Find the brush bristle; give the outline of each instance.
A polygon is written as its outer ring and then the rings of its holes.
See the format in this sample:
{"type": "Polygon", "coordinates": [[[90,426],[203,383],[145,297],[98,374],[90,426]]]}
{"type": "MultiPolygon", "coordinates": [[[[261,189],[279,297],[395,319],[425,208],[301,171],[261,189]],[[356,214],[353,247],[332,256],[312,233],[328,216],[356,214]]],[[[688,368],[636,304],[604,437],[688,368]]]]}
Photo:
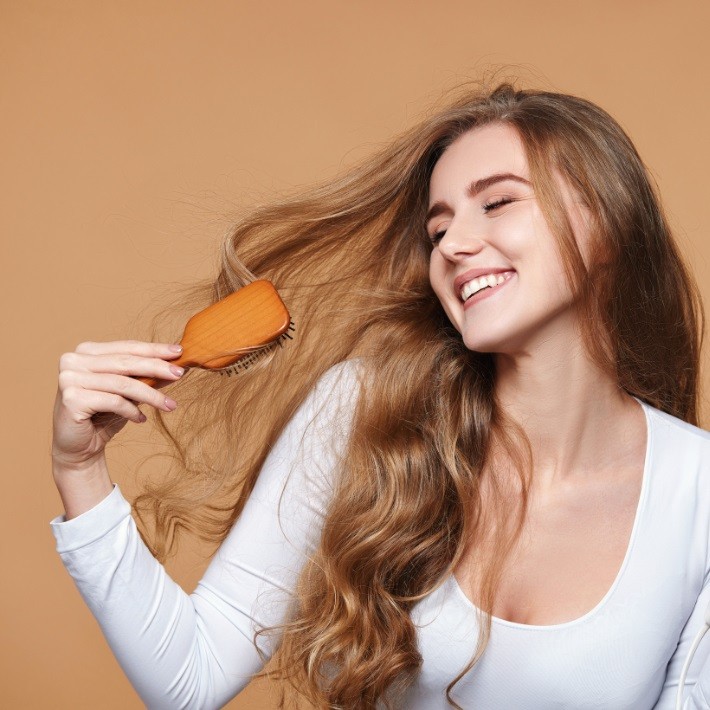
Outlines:
{"type": "Polygon", "coordinates": [[[293,337],[289,331],[295,331],[295,324],[291,319],[288,329],[274,341],[255,351],[242,358],[232,365],[225,368],[220,368],[211,371],[217,372],[221,375],[231,376],[247,369],[267,353],[278,347],[283,347],[285,339],[293,340],[293,337]]]}

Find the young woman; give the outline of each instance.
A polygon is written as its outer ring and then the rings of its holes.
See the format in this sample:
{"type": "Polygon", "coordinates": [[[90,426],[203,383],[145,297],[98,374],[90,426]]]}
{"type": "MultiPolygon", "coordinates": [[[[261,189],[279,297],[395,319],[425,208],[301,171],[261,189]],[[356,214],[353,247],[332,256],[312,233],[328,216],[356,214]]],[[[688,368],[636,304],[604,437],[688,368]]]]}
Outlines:
{"type": "MultiPolygon", "coordinates": [[[[221,271],[204,301],[217,300],[257,275],[274,281],[298,325],[298,339],[263,365],[235,378],[171,372],[172,349],[159,341],[86,342],[61,357],[54,421],[53,472],[66,512],[51,522],[59,553],[129,678],[148,707],[216,708],[238,693],[267,662],[316,707],[426,709],[673,708],[681,670],[710,600],[710,433],[697,427],[698,377],[704,318],[699,292],[680,255],[642,162],[625,132],[606,112],[583,98],[503,85],[466,87],[459,98],[338,180],[259,210],[237,225],[224,246],[221,271]],[[156,523],[152,534],[139,533],[130,507],[108,474],[103,447],[127,421],[144,421],[137,404],[152,405],[163,430],[178,415],[179,473],[139,496],[133,512],[156,523]],[[162,566],[181,527],[221,544],[191,596],[170,579],[162,566]],[[173,383],[181,407],[163,393],[132,378],[143,374],[173,383]]],[[[708,641],[699,646],[686,680],[685,709],[710,707],[708,641]]]]}

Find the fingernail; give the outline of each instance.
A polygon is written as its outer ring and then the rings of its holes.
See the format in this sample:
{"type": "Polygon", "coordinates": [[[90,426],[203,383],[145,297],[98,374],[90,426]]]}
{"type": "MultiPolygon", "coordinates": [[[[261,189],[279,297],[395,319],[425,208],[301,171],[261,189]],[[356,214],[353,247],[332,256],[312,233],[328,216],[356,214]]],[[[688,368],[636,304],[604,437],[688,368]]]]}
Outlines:
{"type": "Polygon", "coordinates": [[[139,417],[139,421],[142,423],[146,422],[147,420],[147,416],[142,413],[140,413],[139,417]]]}
{"type": "Polygon", "coordinates": [[[169,350],[173,352],[181,352],[183,348],[180,344],[172,344],[169,346],[169,350]]]}
{"type": "Polygon", "coordinates": [[[165,406],[171,411],[173,411],[177,406],[177,402],[166,396],[165,401],[165,406]]]}
{"type": "Polygon", "coordinates": [[[184,370],[182,367],[171,365],[169,369],[174,375],[178,376],[182,376],[183,372],[184,374],[184,370]]]}

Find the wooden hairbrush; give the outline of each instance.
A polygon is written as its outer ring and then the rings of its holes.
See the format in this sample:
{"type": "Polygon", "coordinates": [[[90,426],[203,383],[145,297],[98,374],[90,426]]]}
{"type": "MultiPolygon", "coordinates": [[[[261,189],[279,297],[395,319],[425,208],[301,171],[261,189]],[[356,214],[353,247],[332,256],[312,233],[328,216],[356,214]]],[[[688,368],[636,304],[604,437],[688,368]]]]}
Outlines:
{"type": "MultiPolygon", "coordinates": [[[[181,355],[170,363],[186,368],[196,367],[231,374],[247,368],[262,355],[281,343],[284,338],[292,338],[289,332],[295,329],[289,313],[272,283],[265,280],[257,280],[241,288],[192,316],[186,324],[180,343],[183,347],[181,355]]],[[[136,377],[152,387],[162,380],[150,377],[136,377]]]]}

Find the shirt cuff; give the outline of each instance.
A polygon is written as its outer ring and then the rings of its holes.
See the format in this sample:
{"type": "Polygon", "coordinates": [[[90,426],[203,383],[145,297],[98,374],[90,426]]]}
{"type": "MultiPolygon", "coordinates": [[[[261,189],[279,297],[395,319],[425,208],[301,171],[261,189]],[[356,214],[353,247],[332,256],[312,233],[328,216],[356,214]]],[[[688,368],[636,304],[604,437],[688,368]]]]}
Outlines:
{"type": "Polygon", "coordinates": [[[58,516],[50,521],[51,530],[56,540],[58,553],[70,552],[92,543],[106,535],[123,520],[131,514],[131,507],[122,494],[118,485],[114,483],[113,491],[93,507],[74,518],[66,521],[64,515],[58,516]]]}

